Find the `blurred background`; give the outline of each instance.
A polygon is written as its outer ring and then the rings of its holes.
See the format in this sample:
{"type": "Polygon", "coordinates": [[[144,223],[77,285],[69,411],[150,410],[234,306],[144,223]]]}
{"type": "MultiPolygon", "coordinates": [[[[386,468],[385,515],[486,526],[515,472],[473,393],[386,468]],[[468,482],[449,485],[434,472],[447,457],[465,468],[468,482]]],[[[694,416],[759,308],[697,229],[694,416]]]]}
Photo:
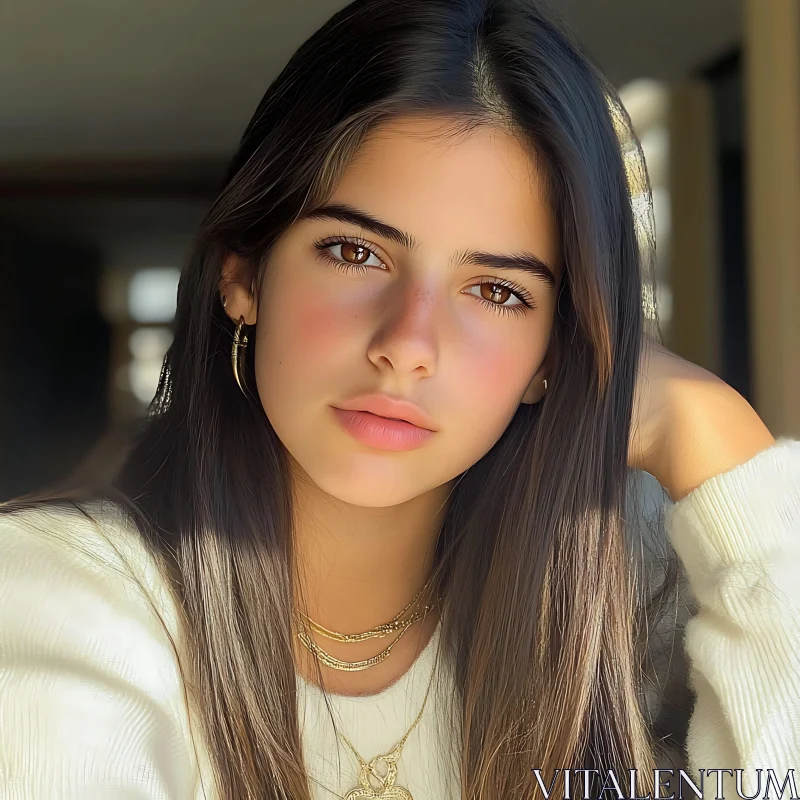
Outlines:
{"type": "MultiPolygon", "coordinates": [[[[7,0],[0,13],[0,501],[39,488],[103,455],[147,410],[169,342],[179,272],[195,229],[219,189],[227,160],[264,91],[300,43],[346,2],[339,0],[69,0],[7,0]]],[[[800,0],[552,0],[589,53],[614,81],[642,142],[653,187],[658,249],[657,301],[666,346],[723,378],[750,401],[775,435],[800,435],[800,0]]]]}

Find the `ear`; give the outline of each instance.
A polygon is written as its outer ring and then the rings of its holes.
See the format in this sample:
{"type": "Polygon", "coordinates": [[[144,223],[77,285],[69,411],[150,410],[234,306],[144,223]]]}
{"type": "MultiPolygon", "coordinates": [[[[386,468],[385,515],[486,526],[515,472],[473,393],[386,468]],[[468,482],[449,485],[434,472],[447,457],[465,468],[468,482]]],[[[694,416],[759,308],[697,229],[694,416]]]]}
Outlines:
{"type": "Polygon", "coordinates": [[[257,300],[251,267],[245,260],[231,253],[225,258],[218,285],[220,299],[225,298],[224,310],[236,324],[242,316],[246,325],[255,325],[257,320],[257,300]]]}
{"type": "Polygon", "coordinates": [[[522,403],[533,404],[540,402],[549,389],[550,377],[549,377],[552,372],[550,350],[548,352],[539,368],[534,375],[525,391],[521,401],[522,403]],[[543,382],[546,378],[548,381],[548,389],[546,390],[543,382]]]}

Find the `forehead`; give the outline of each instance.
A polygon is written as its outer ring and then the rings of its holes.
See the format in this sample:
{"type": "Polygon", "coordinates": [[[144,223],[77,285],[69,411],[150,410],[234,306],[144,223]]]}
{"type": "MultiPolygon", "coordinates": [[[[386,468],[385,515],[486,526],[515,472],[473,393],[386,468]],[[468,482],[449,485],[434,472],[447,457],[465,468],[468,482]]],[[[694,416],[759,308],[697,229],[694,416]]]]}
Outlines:
{"type": "Polygon", "coordinates": [[[373,128],[346,169],[330,199],[334,202],[350,203],[413,235],[421,251],[449,256],[454,251],[470,248],[499,253],[531,251],[558,270],[558,246],[555,220],[546,195],[544,173],[528,149],[517,138],[499,127],[483,125],[464,133],[445,118],[400,117],[373,128]]]}

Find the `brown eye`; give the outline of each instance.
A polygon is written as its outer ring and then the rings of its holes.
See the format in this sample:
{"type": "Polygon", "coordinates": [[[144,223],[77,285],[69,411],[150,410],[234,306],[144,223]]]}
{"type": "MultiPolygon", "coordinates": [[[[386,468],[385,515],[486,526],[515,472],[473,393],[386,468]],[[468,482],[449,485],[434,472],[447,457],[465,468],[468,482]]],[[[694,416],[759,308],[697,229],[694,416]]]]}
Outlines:
{"type": "Polygon", "coordinates": [[[482,296],[485,300],[503,305],[513,294],[509,288],[499,284],[487,282],[480,284],[482,296]]]}
{"type": "Polygon", "coordinates": [[[361,241],[354,241],[340,236],[320,241],[316,241],[313,246],[318,250],[320,258],[330,262],[340,270],[344,272],[353,271],[358,274],[366,272],[371,267],[386,268],[382,260],[374,248],[361,241]],[[369,258],[375,259],[372,263],[367,263],[369,258]]]}
{"type": "Polygon", "coordinates": [[[341,252],[342,258],[350,263],[360,264],[367,260],[372,253],[366,248],[360,245],[350,242],[345,242],[341,244],[341,252]]]}
{"type": "Polygon", "coordinates": [[[470,286],[467,292],[472,295],[491,310],[501,314],[523,314],[530,309],[537,308],[534,300],[524,288],[496,279],[492,280],[487,278],[470,286]],[[516,302],[508,303],[512,298],[516,302]],[[474,293],[474,289],[478,289],[478,293],[474,293]]]}

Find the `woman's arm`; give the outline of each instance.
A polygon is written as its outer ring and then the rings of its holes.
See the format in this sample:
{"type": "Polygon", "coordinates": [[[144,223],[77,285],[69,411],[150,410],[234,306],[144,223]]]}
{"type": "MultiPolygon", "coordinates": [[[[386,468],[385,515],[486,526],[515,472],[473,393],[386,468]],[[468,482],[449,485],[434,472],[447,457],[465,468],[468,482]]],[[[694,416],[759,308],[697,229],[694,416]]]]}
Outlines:
{"type": "MultiPolygon", "coordinates": [[[[800,775],[787,772],[800,768],[800,442],[782,437],[777,443],[750,405],[736,391],[708,372],[657,346],[643,355],[643,368],[637,391],[630,464],[653,475],[676,502],[665,516],[669,538],[685,569],[699,611],[686,625],[685,646],[690,663],[690,683],[696,694],[687,740],[689,768],[697,778],[702,770],[745,770],[741,794],[778,797],[788,773],[790,777],[784,797],[798,797],[800,775]],[[774,780],[767,786],[768,769],[774,770],[774,780]],[[756,769],[763,770],[759,789],[756,769]]],[[[722,775],[722,797],[737,798],[735,778],[722,775]]],[[[717,773],[705,776],[704,796],[717,796],[717,773]]]]}
{"type": "Polygon", "coordinates": [[[642,351],[635,393],[628,457],[629,466],[646,471],[655,477],[674,501],[678,501],[706,480],[744,463],[761,451],[775,444],[775,439],[750,404],[736,391],[712,373],[676,355],[657,343],[648,341],[642,351]]]}
{"type": "MultiPolygon", "coordinates": [[[[771,783],[770,797],[778,797],[788,771],[800,767],[800,442],[781,438],[778,443],[730,470],[710,478],[666,511],[668,537],[685,568],[699,611],[686,625],[685,646],[690,662],[690,685],[697,695],[687,737],[688,766],[695,776],[702,769],[745,769],[742,794],[763,796],[767,788],[768,769],[773,769],[777,784],[771,783]],[[747,782],[758,767],[763,770],[761,786],[747,782]]],[[[717,796],[716,774],[705,777],[704,796],[717,796]]],[[[725,777],[722,797],[737,798],[734,777],[725,777]]],[[[788,784],[784,798],[798,797],[800,770],[788,784]]]]}
{"type": "Polygon", "coordinates": [[[20,517],[0,516],[0,797],[16,800],[115,800],[184,800],[195,797],[195,773],[180,708],[181,688],[171,645],[142,590],[125,571],[113,549],[91,534],[88,522],[78,523],[66,515],[25,511],[20,517]],[[40,531],[32,525],[35,519],[44,528],[40,531]]]}

